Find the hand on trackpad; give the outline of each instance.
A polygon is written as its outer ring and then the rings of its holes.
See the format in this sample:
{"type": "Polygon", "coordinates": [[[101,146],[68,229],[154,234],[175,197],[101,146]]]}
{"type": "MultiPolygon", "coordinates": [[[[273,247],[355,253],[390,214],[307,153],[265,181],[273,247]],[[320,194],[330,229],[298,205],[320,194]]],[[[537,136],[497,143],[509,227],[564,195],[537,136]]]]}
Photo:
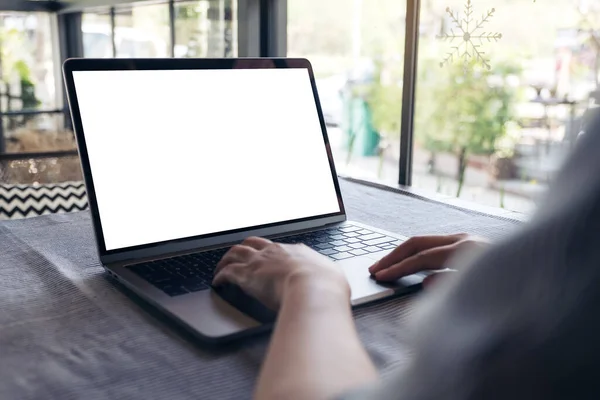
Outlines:
{"type": "Polygon", "coordinates": [[[275,322],[277,315],[277,313],[269,308],[253,297],[245,293],[239,286],[228,283],[217,287],[213,287],[217,294],[224,300],[245,314],[257,321],[263,324],[271,324],[275,322]]]}
{"type": "Polygon", "coordinates": [[[486,246],[488,242],[484,239],[464,234],[428,236],[414,237],[403,243],[369,268],[369,272],[380,285],[384,282],[398,283],[408,285],[420,279],[425,287],[432,281],[436,275],[433,271],[446,272],[446,263],[459,252],[472,251],[486,246]]]}

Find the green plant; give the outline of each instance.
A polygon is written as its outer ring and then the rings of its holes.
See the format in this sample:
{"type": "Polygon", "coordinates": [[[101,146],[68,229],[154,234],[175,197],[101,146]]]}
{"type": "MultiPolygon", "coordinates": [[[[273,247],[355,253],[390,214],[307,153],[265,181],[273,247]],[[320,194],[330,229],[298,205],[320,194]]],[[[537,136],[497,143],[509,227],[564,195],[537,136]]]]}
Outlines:
{"type": "Polygon", "coordinates": [[[21,93],[22,109],[31,109],[35,108],[41,104],[35,93],[35,85],[29,80],[21,78],[20,84],[21,86],[21,93]]]}
{"type": "Polygon", "coordinates": [[[400,135],[403,89],[402,91],[401,80],[402,72],[399,68],[399,63],[395,62],[387,64],[380,60],[376,63],[375,78],[374,82],[365,90],[365,98],[372,112],[374,128],[383,136],[389,138],[396,138],[400,135]]]}
{"type": "Polygon", "coordinates": [[[11,78],[16,71],[20,76],[23,73],[29,73],[27,66],[23,61],[16,58],[16,54],[18,54],[20,49],[25,46],[24,33],[14,28],[10,29],[6,29],[0,28],[0,42],[3,46],[0,46],[0,53],[2,65],[2,78],[6,80],[11,78]]]}
{"type": "MultiPolygon", "coordinates": [[[[456,196],[459,197],[462,191],[469,156],[473,154],[490,156],[495,153],[506,134],[509,122],[515,120],[514,105],[519,91],[506,82],[507,76],[519,74],[520,70],[516,65],[496,63],[491,71],[482,68],[472,61],[465,72],[462,64],[452,65],[439,72],[442,78],[433,86],[428,87],[433,93],[429,99],[428,118],[421,116],[419,120],[422,125],[418,131],[420,142],[432,153],[443,151],[454,153],[458,158],[458,166],[457,175],[458,185],[456,196]]],[[[425,104],[421,103],[420,108],[425,108],[425,104]]]]}
{"type": "MultiPolygon", "coordinates": [[[[35,84],[31,75],[31,70],[28,64],[23,60],[17,58],[16,54],[19,54],[18,48],[24,46],[24,33],[14,29],[0,31],[0,43],[3,43],[0,47],[0,56],[2,60],[2,79],[8,83],[14,76],[18,76],[19,80],[21,93],[20,97],[22,104],[21,109],[33,109],[39,106],[40,102],[35,93],[35,84]]],[[[33,116],[20,117],[20,123],[11,118],[9,125],[13,129],[19,126],[24,126],[33,116]]]]}
{"type": "Polygon", "coordinates": [[[385,86],[378,82],[372,87],[372,91],[368,99],[370,105],[373,113],[373,123],[376,129],[382,134],[388,137],[399,137],[400,133],[401,121],[402,87],[394,84],[385,86]]]}

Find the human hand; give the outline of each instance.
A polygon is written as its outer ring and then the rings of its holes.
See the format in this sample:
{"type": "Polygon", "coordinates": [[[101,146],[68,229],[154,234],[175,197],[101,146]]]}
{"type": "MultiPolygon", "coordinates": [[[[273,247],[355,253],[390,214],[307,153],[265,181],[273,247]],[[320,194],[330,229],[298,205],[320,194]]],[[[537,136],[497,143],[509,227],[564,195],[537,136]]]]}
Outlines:
{"type": "MultiPolygon", "coordinates": [[[[370,267],[369,272],[379,281],[393,281],[418,272],[430,270],[438,270],[442,269],[447,261],[459,251],[482,246],[488,244],[487,240],[465,234],[458,234],[454,235],[414,237],[401,244],[392,252],[370,267]]],[[[425,286],[431,281],[432,275],[424,283],[425,286]]]]}
{"type": "Polygon", "coordinates": [[[233,246],[216,267],[213,285],[218,286],[228,283],[236,284],[247,294],[257,299],[266,306],[274,310],[278,310],[286,291],[293,285],[326,285],[333,290],[338,290],[344,295],[350,296],[350,291],[348,283],[342,271],[333,261],[303,245],[290,245],[273,243],[269,240],[255,237],[246,240],[240,245],[233,246]]]}

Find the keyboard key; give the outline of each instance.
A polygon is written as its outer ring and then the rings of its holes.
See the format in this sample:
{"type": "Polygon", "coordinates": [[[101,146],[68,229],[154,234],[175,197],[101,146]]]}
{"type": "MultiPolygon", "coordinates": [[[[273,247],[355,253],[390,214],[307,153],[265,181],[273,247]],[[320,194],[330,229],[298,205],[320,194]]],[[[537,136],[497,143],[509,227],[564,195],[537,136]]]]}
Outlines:
{"type": "Polygon", "coordinates": [[[343,246],[347,244],[343,241],[337,240],[339,241],[334,241],[330,242],[331,245],[336,246],[343,246]]]}
{"type": "Polygon", "coordinates": [[[370,233],[372,234],[358,236],[360,237],[358,238],[363,241],[367,241],[375,239],[384,237],[385,236],[377,233],[370,233]]]}
{"type": "Polygon", "coordinates": [[[382,248],[375,246],[369,246],[371,247],[367,247],[363,248],[363,250],[368,252],[369,253],[373,253],[377,252],[382,251],[382,248]]]}
{"type": "Polygon", "coordinates": [[[348,233],[344,233],[344,236],[347,237],[351,238],[353,237],[357,237],[361,235],[355,232],[350,232],[348,233]]]}
{"type": "Polygon", "coordinates": [[[380,238],[366,241],[362,242],[369,246],[375,246],[381,244],[387,243],[394,242],[396,239],[389,237],[382,237],[384,238],[380,238]]]}
{"type": "Polygon", "coordinates": [[[128,267],[130,270],[170,296],[174,297],[192,292],[196,292],[209,289],[214,274],[214,270],[217,264],[228,249],[218,249],[206,252],[179,256],[166,259],[153,261],[128,267]]]}
{"type": "Polygon", "coordinates": [[[176,277],[178,279],[185,281],[185,280],[194,278],[196,275],[195,271],[185,270],[181,271],[178,271],[176,277]]]}
{"type": "Polygon", "coordinates": [[[385,250],[395,249],[398,246],[387,244],[386,245],[382,245],[382,248],[385,250]]]}
{"type": "Polygon", "coordinates": [[[350,258],[354,257],[354,255],[350,253],[346,252],[341,252],[343,253],[338,253],[331,255],[331,259],[332,258],[336,260],[341,260],[350,258]]]}
{"type": "Polygon", "coordinates": [[[360,230],[361,228],[351,225],[347,225],[342,227],[341,228],[340,226],[339,231],[344,232],[350,232],[360,230]]]}
{"type": "Polygon", "coordinates": [[[364,245],[366,244],[358,243],[353,243],[355,244],[351,244],[348,246],[354,249],[362,249],[368,246],[364,245]]]}
{"type": "Polygon", "coordinates": [[[141,277],[154,284],[163,283],[174,281],[175,276],[174,278],[173,274],[167,273],[163,271],[159,271],[150,275],[144,276],[145,275],[140,275],[141,277]]]}
{"type": "Polygon", "coordinates": [[[337,235],[333,235],[329,237],[333,240],[342,240],[346,238],[344,235],[340,234],[335,234],[337,235]]]}
{"type": "Polygon", "coordinates": [[[330,256],[337,253],[337,251],[333,249],[330,248],[328,249],[319,250],[319,253],[324,254],[322,255],[330,256]]]}
{"type": "Polygon", "coordinates": [[[344,242],[349,243],[358,243],[361,241],[357,238],[346,238],[345,237],[344,242]]]}
{"type": "Polygon", "coordinates": [[[339,252],[347,252],[351,250],[352,250],[352,248],[347,246],[338,246],[340,247],[336,247],[333,249],[339,252]]]}
{"type": "Polygon", "coordinates": [[[365,229],[363,229],[356,232],[362,235],[367,235],[373,233],[372,231],[365,229]]]}
{"type": "Polygon", "coordinates": [[[275,238],[277,239],[274,239],[272,240],[278,243],[287,244],[293,244],[292,239],[288,238],[275,238]]]}
{"type": "Polygon", "coordinates": [[[368,254],[366,251],[358,249],[354,249],[356,250],[351,250],[350,253],[354,255],[359,256],[363,255],[368,254]]]}
{"type": "Polygon", "coordinates": [[[328,249],[334,247],[334,245],[330,243],[323,243],[315,246],[316,248],[321,249],[328,249]]]}

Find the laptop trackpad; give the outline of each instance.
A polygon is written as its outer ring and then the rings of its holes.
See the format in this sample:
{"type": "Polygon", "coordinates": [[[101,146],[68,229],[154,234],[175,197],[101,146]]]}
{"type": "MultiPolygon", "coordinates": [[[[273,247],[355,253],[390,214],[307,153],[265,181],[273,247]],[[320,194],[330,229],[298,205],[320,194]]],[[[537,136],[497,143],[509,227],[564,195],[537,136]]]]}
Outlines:
{"type": "Polygon", "coordinates": [[[351,298],[353,307],[370,302],[387,298],[395,295],[412,293],[419,288],[423,278],[415,275],[403,278],[394,283],[377,283],[371,276],[368,269],[373,263],[373,259],[368,257],[358,257],[340,261],[339,264],[342,268],[350,285],[352,293],[351,298]]]}

